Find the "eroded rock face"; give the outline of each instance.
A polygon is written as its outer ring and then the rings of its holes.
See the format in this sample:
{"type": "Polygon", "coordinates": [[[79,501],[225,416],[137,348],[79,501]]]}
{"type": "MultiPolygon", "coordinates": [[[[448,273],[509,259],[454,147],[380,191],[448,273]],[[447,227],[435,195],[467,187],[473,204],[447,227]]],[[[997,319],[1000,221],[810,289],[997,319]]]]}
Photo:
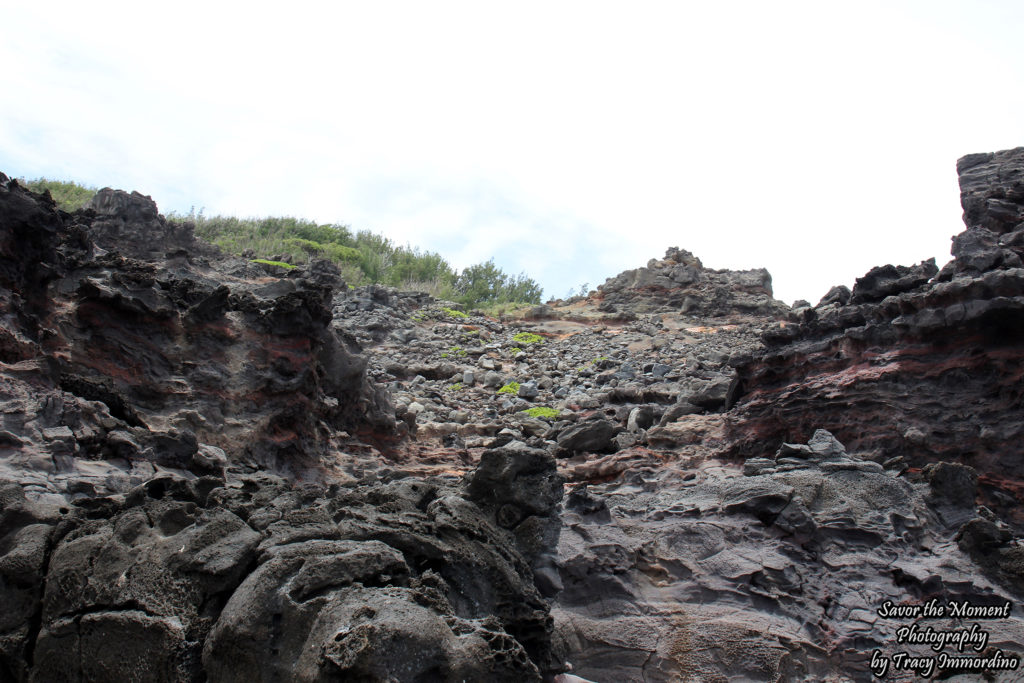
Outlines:
{"type": "Polygon", "coordinates": [[[957,171],[960,178],[961,202],[964,212],[964,221],[968,228],[982,228],[1001,235],[1019,230],[1024,219],[1024,146],[1000,152],[968,155],[957,161],[957,171]]]}
{"type": "Polygon", "coordinates": [[[99,192],[88,209],[69,216],[4,177],[0,214],[4,220],[0,257],[4,291],[0,312],[6,323],[0,337],[4,408],[3,429],[9,454],[0,465],[0,474],[23,481],[36,472],[35,485],[55,493],[69,493],[66,482],[101,493],[121,492],[162,467],[180,470],[216,468],[208,454],[216,448],[230,460],[284,472],[331,467],[328,454],[340,445],[343,431],[391,432],[394,417],[386,394],[366,379],[365,364],[331,328],[331,287],[316,277],[271,278],[253,263],[209,259],[216,250],[196,243],[188,223],[183,227],[167,223],[147,196],[108,190],[99,192]]]}
{"type": "Polygon", "coordinates": [[[876,268],[858,282],[849,301],[829,300],[795,313],[792,320],[766,332],[766,349],[738,362],[742,400],[730,422],[735,454],[749,456],[777,443],[807,439],[816,427],[825,424],[849,447],[872,455],[880,462],[899,457],[915,468],[937,460],[967,464],[979,471],[983,501],[1020,525],[1024,486],[1016,474],[1024,465],[1018,445],[1024,428],[1021,383],[1024,360],[1018,340],[1024,329],[1024,227],[1018,210],[1024,211],[1024,196],[1021,192],[1022,150],[966,157],[958,162],[967,230],[954,238],[953,260],[937,274],[933,262],[909,268],[876,268]]]}
{"type": "Polygon", "coordinates": [[[136,192],[129,193],[104,187],[91,199],[86,208],[95,214],[89,225],[90,236],[101,248],[117,251],[127,257],[145,260],[159,260],[171,254],[184,252],[188,254],[197,255],[202,252],[212,253],[207,245],[198,242],[194,237],[191,224],[170,223],[160,215],[156,203],[149,197],[136,192]]]}
{"type": "MultiPolygon", "coordinates": [[[[282,479],[264,474],[228,481],[164,476],[121,495],[83,499],[70,509],[26,501],[18,484],[4,483],[0,490],[4,525],[0,561],[5,610],[0,651],[1,670],[14,680],[272,681],[277,680],[538,680],[556,664],[550,646],[552,623],[526,560],[516,549],[517,523],[509,532],[489,522],[458,486],[442,481],[405,480],[347,487],[295,486],[282,479]]],[[[546,522],[562,491],[549,497],[546,522]]]]}
{"type": "MultiPolygon", "coordinates": [[[[580,677],[603,681],[735,680],[793,681],[870,680],[870,651],[893,652],[896,623],[877,614],[886,601],[918,603],[927,598],[995,605],[1020,600],[1022,583],[994,575],[1020,570],[1008,532],[987,531],[980,518],[964,527],[958,542],[952,532],[976,514],[969,472],[951,471],[917,483],[848,451],[830,433],[819,429],[806,444],[783,444],[776,453],[748,460],[743,473],[723,461],[707,460],[694,469],[666,469],[591,487],[564,511],[559,555],[564,587],[553,611],[559,638],[580,677]],[[997,565],[991,579],[979,574],[977,564],[960,549],[967,544],[997,565]]],[[[1017,617],[990,623],[990,646],[1016,652],[1024,630],[1024,619],[1017,617]]],[[[954,619],[929,622],[936,629],[956,629],[954,619]]]]}

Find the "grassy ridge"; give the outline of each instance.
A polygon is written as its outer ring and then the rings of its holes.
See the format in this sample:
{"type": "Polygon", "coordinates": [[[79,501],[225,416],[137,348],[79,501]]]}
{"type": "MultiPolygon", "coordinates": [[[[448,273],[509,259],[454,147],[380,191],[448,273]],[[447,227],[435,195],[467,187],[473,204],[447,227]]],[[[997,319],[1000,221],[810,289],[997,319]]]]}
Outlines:
{"type": "MultiPolygon", "coordinates": [[[[353,232],[347,225],[323,224],[291,217],[243,218],[224,216],[207,217],[194,212],[184,215],[171,213],[166,216],[170,222],[193,222],[196,235],[216,245],[226,252],[256,260],[283,262],[292,265],[302,264],[314,259],[328,259],[339,266],[347,282],[357,285],[384,284],[410,290],[425,291],[439,298],[457,301],[468,307],[486,307],[496,311],[507,305],[540,303],[542,287],[524,274],[511,277],[494,264],[492,260],[457,271],[438,253],[409,246],[397,245],[384,236],[365,230],[353,232]]],[[[60,208],[69,212],[82,208],[98,190],[69,182],[40,179],[22,183],[36,192],[49,191],[60,208]]]]}
{"type": "Polygon", "coordinates": [[[42,178],[27,182],[19,181],[33,191],[39,193],[49,192],[61,210],[72,212],[85,206],[97,192],[97,188],[84,186],[71,182],[50,180],[42,178]]]}
{"type": "Polygon", "coordinates": [[[359,285],[374,283],[425,290],[437,295],[454,294],[455,273],[445,259],[436,253],[394,244],[389,238],[364,230],[353,233],[347,225],[321,224],[291,217],[243,218],[231,217],[177,216],[172,214],[168,218],[173,221],[191,220],[195,226],[195,233],[229,253],[296,264],[306,263],[313,259],[326,259],[336,263],[350,283],[359,285]]]}

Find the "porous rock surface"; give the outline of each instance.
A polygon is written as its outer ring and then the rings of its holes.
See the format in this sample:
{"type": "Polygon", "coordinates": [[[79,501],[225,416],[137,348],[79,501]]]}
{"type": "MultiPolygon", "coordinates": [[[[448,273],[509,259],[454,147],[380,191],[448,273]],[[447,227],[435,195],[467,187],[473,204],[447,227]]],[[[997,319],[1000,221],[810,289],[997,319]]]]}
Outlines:
{"type": "MultiPolygon", "coordinates": [[[[0,192],[0,635],[1,680],[728,681],[868,681],[873,653],[933,654],[926,644],[898,644],[895,631],[911,621],[882,617],[881,606],[941,601],[1013,606],[1008,618],[985,620],[986,652],[1022,653],[1024,578],[1019,482],[1020,360],[1015,343],[1021,246],[1023,149],[966,157],[959,162],[966,231],[954,239],[952,263],[875,267],[850,289],[838,285],[815,307],[774,301],[767,271],[713,271],[681,248],[607,281],[596,292],[495,319],[419,293],[378,286],[348,288],[330,264],[314,261],[291,271],[228,257],[193,237],[189,224],[166,221],[145,196],[104,189],[87,209],[69,215],[4,178],[0,192]]],[[[945,618],[919,622],[939,630],[970,628],[971,620],[945,618]]],[[[919,680],[911,670],[890,670],[886,680],[919,680]]],[[[945,680],[977,680],[976,674],[945,671],[945,680]]],[[[994,680],[1016,680],[1020,670],[992,674],[994,680]]]]}

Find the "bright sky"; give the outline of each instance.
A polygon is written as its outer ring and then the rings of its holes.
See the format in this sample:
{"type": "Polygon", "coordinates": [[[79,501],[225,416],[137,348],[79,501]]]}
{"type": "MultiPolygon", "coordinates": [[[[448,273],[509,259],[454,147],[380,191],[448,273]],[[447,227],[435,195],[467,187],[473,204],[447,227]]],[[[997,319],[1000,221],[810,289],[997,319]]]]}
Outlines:
{"type": "Polygon", "coordinates": [[[1024,146],[1024,3],[991,1],[723,2],[335,2],[218,3],[8,2],[0,22],[0,171],[15,177],[64,179],[149,193],[164,212],[204,208],[207,215],[291,215],[381,232],[395,241],[437,251],[459,268],[491,258],[508,273],[527,272],[554,298],[662,256],[669,245],[688,249],[713,268],[769,268],[778,298],[818,300],[833,284],[848,284],[875,265],[948,259],[950,237],[963,229],[954,162],[965,154],[1024,146]]]}

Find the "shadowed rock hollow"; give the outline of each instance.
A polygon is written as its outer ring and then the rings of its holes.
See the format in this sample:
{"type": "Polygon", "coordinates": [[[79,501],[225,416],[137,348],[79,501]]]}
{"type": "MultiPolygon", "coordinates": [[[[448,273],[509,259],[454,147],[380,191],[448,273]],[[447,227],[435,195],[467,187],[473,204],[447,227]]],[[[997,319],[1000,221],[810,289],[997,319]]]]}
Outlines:
{"type": "MultiPolygon", "coordinates": [[[[593,296],[550,302],[516,318],[454,317],[449,302],[378,286],[349,289],[331,263],[315,261],[290,271],[227,256],[193,236],[191,224],[166,221],[145,195],[103,189],[85,210],[67,214],[3,176],[0,182],[0,680],[344,681],[580,680],[601,681],[869,681],[872,655],[936,655],[926,644],[897,643],[897,629],[912,622],[884,616],[883,605],[962,604],[1012,608],[1000,619],[924,619],[917,626],[956,632],[980,622],[988,641],[972,655],[1021,654],[1024,553],[1020,543],[1021,317],[1024,306],[1024,148],[962,158],[958,164],[967,230],[954,238],[951,263],[875,267],[849,289],[837,286],[818,305],[790,308],[772,298],[768,272],[712,270],[681,248],[608,280],[593,296]]],[[[913,671],[892,669],[887,680],[917,680],[913,671]]],[[[946,680],[977,680],[977,674],[946,670],[946,680]]]]}

